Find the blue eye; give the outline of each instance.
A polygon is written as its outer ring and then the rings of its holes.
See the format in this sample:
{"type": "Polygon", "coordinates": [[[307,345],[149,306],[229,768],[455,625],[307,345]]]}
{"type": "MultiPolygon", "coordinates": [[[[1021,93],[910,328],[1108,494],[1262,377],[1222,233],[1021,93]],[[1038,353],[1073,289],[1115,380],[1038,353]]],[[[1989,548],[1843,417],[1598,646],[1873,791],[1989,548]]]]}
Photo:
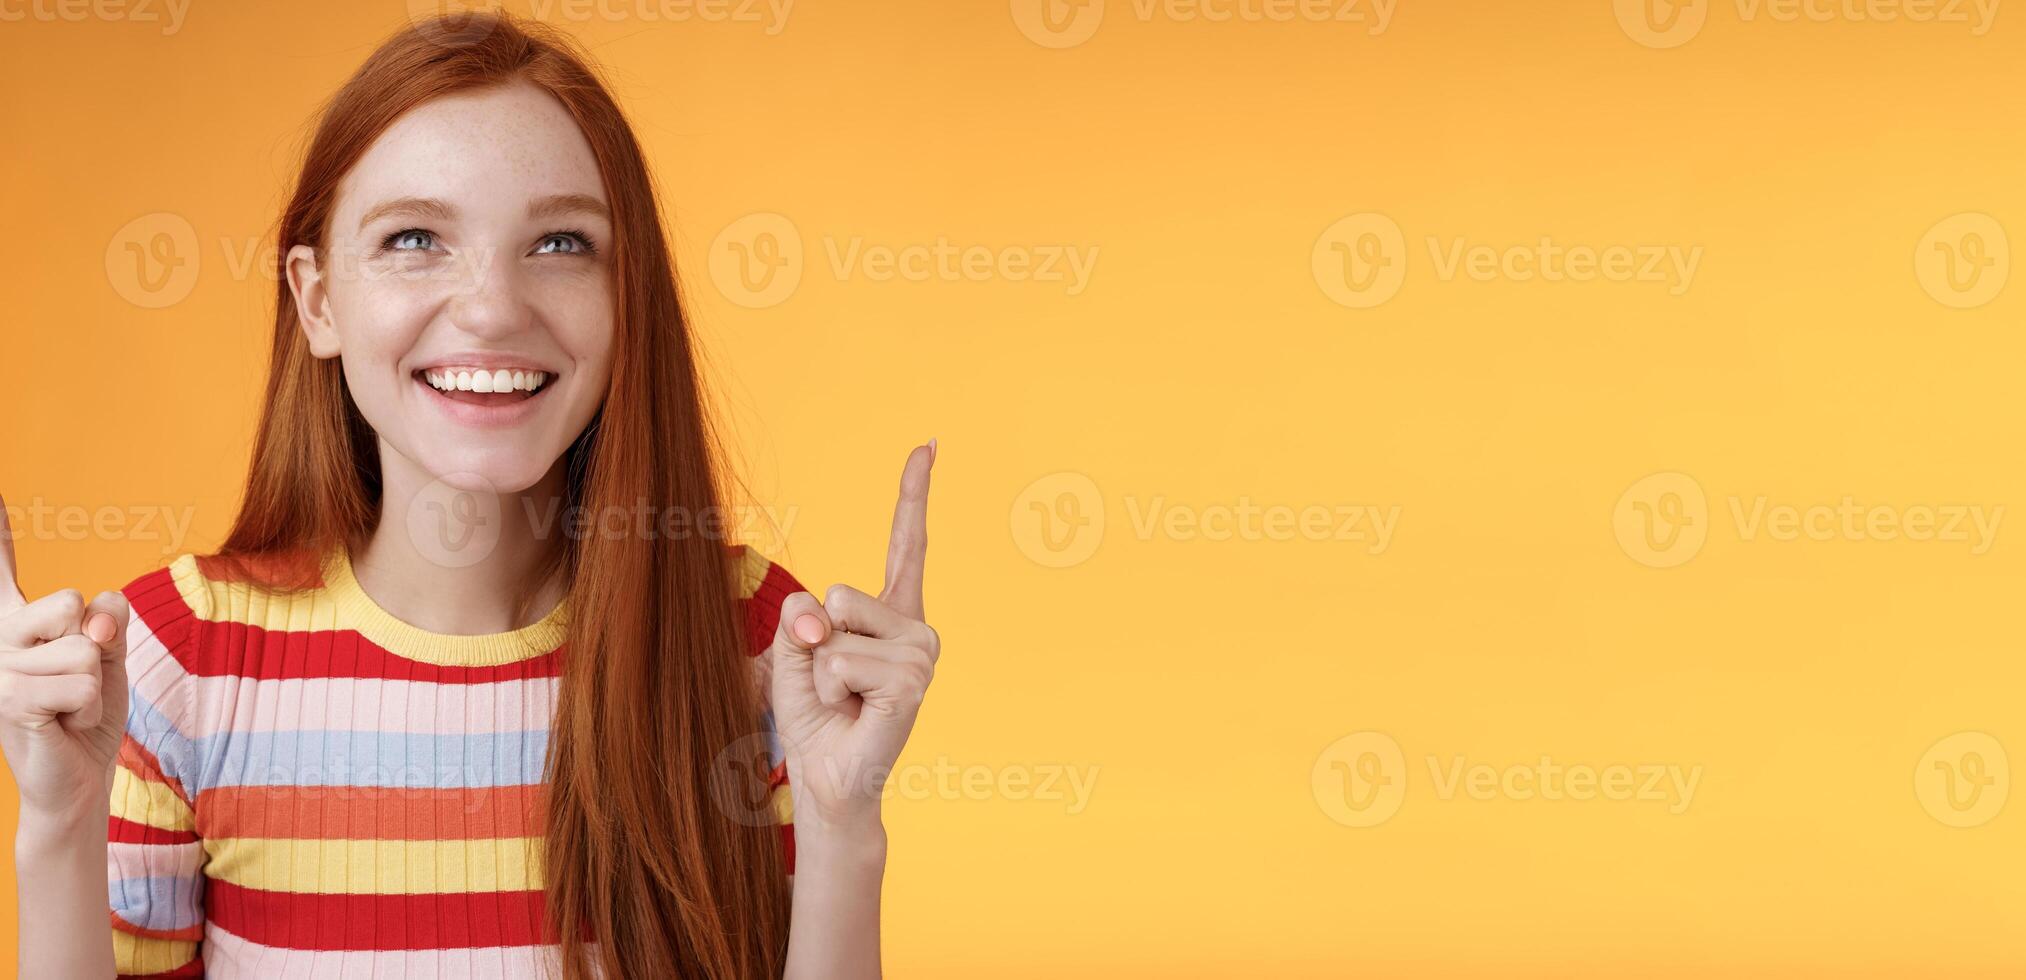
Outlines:
{"type": "Polygon", "coordinates": [[[597,250],[587,234],[576,231],[562,231],[548,235],[540,242],[535,250],[537,254],[591,254],[597,250]]]}
{"type": "Polygon", "coordinates": [[[410,228],[395,232],[385,237],[382,242],[382,250],[403,251],[426,250],[434,244],[434,235],[426,230],[410,228]]]}

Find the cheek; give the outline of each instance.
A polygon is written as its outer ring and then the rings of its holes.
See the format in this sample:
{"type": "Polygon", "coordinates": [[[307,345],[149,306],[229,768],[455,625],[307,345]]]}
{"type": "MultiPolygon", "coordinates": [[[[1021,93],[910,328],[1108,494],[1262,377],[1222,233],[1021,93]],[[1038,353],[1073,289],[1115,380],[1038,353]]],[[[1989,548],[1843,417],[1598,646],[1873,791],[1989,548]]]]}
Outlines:
{"type": "Polygon", "coordinates": [[[579,386],[579,397],[589,397],[594,405],[603,398],[611,368],[616,338],[616,317],[608,289],[588,287],[582,290],[557,292],[558,297],[566,299],[545,312],[545,319],[551,326],[552,335],[584,384],[579,386]]]}
{"type": "Polygon", "coordinates": [[[370,420],[378,414],[375,409],[402,394],[400,386],[406,379],[401,360],[413,349],[428,321],[431,303],[411,291],[376,283],[356,283],[332,296],[332,311],[340,343],[344,374],[354,399],[370,420]]]}
{"type": "Polygon", "coordinates": [[[423,289],[405,288],[399,283],[363,281],[332,293],[332,310],[344,357],[349,361],[372,362],[391,367],[413,347],[428,323],[437,301],[423,289]]]}

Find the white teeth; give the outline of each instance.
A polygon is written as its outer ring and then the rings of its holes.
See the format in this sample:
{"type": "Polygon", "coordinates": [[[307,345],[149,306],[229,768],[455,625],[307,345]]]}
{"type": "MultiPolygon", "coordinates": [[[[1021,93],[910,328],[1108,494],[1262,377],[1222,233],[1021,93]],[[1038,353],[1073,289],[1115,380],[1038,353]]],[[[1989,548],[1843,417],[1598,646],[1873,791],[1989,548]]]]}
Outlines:
{"type": "Polygon", "coordinates": [[[445,391],[470,391],[484,393],[501,393],[517,391],[533,392],[545,385],[549,377],[548,373],[503,369],[495,371],[481,369],[477,370],[449,370],[424,372],[425,381],[434,388],[445,391]]]}

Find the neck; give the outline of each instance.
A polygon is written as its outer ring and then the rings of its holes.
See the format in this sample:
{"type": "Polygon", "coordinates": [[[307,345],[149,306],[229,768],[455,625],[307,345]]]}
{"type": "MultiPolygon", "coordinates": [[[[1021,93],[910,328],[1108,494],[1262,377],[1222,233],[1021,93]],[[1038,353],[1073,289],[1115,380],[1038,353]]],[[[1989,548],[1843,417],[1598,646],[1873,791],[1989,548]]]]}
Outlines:
{"type": "Polygon", "coordinates": [[[565,588],[558,576],[547,575],[534,592],[531,606],[520,607],[531,583],[551,567],[560,542],[554,534],[540,534],[533,521],[559,509],[565,483],[562,459],[533,487],[505,494],[452,488],[381,443],[383,493],[378,524],[364,548],[351,556],[354,574],[365,593],[386,612],[419,629],[447,635],[483,635],[521,629],[539,620],[562,599],[565,588]]]}

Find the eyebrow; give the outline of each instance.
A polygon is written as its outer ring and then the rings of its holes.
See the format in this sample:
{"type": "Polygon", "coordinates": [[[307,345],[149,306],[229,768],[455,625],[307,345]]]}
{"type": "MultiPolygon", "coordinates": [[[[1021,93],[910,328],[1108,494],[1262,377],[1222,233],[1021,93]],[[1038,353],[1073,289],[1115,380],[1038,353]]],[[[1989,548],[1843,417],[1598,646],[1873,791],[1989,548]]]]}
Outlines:
{"type": "MultiPolygon", "coordinates": [[[[383,202],[368,210],[360,220],[359,227],[361,231],[374,222],[386,217],[401,215],[444,221],[454,220],[457,210],[442,200],[430,198],[404,197],[383,202]]],[[[531,219],[551,218],[567,214],[588,214],[609,220],[609,210],[603,202],[587,194],[572,193],[547,196],[530,202],[526,215],[531,219]]]]}

